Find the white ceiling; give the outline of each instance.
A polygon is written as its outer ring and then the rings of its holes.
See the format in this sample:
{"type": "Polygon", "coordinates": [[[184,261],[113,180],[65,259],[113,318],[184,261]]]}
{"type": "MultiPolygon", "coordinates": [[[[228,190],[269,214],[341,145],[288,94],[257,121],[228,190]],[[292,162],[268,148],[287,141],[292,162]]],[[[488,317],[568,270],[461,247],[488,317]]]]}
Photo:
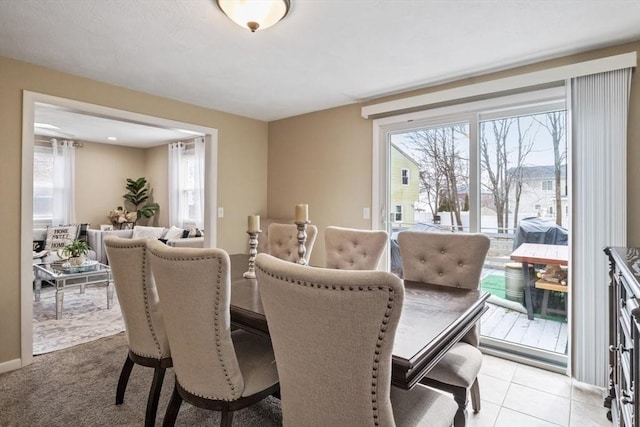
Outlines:
{"type": "Polygon", "coordinates": [[[41,103],[36,103],[36,107],[34,112],[35,134],[48,137],[60,138],[142,148],[146,148],[173,141],[191,139],[196,134],[187,130],[162,128],[143,124],[118,120],[92,115],[58,106],[41,103]],[[49,124],[59,129],[53,129],[46,127],[49,124]],[[41,127],[43,123],[45,127],[41,127]]]}
{"type": "Polygon", "coordinates": [[[252,33],[234,24],[219,11],[214,0],[0,0],[0,55],[113,84],[243,116],[269,121],[370,99],[384,95],[628,41],[640,39],[640,0],[291,0],[291,10],[282,22],[266,30],[252,33]]]}

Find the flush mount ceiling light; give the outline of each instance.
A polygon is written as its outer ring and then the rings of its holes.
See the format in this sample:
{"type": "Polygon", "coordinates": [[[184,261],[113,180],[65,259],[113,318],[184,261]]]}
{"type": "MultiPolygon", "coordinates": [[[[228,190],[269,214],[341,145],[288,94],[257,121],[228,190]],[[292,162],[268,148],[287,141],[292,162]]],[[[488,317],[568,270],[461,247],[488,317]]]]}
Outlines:
{"type": "Polygon", "coordinates": [[[259,29],[262,30],[274,25],[286,16],[290,7],[290,0],[215,0],[218,6],[233,22],[254,32],[259,29]]]}

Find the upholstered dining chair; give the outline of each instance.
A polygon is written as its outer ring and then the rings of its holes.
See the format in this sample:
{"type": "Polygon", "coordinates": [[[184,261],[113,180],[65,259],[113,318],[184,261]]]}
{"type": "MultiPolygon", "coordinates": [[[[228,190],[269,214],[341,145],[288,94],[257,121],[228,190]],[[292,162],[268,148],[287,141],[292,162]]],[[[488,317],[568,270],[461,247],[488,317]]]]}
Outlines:
{"type": "Polygon", "coordinates": [[[402,309],[405,288],[397,276],[381,271],[349,271],[310,267],[284,261],[267,254],[258,254],[256,261],[256,274],[262,302],[269,327],[280,378],[283,421],[284,427],[301,426],[451,426],[457,407],[453,399],[419,384],[408,392],[391,386],[391,362],[394,340],[402,309]]]}
{"type": "Polygon", "coordinates": [[[116,394],[116,405],[122,404],[130,375],[134,364],[154,368],[154,374],[148,398],[145,419],[145,427],[154,426],[160,393],[166,369],[172,366],[171,354],[162,314],[159,309],[157,291],[150,271],[145,239],[127,239],[111,236],[104,240],[104,245],[110,264],[113,280],[123,317],[128,345],[128,354],[119,378],[116,394]]]}
{"type": "MultiPolygon", "coordinates": [[[[291,262],[298,262],[298,251],[299,245],[297,237],[298,230],[296,224],[291,224],[271,223],[268,228],[268,253],[278,258],[291,262]]],[[[317,227],[311,224],[306,228],[307,238],[305,244],[305,260],[309,261],[317,235],[317,227]]]]}
{"type": "MultiPolygon", "coordinates": [[[[487,236],[477,233],[446,233],[411,231],[403,231],[398,234],[398,240],[405,280],[427,283],[442,286],[456,287],[468,289],[479,289],[482,269],[491,242],[487,236]]],[[[464,426],[468,392],[469,388],[474,412],[480,411],[480,394],[477,376],[482,363],[482,354],[478,348],[479,338],[478,325],[474,326],[461,341],[453,346],[441,360],[420,382],[452,393],[459,406],[455,426],[464,426]]]]}
{"type": "Polygon", "coordinates": [[[172,354],[175,376],[175,386],[165,414],[163,425],[174,426],[183,399],[197,407],[221,412],[221,426],[231,426],[234,412],[257,402],[279,390],[278,377],[273,351],[269,339],[240,329],[232,331],[230,323],[230,260],[228,254],[221,249],[199,248],[171,248],[157,241],[148,240],[147,244],[150,252],[150,263],[155,278],[172,354]]]}
{"type": "Polygon", "coordinates": [[[326,268],[352,270],[375,270],[377,267],[386,247],[388,236],[387,232],[382,230],[365,230],[330,226],[325,229],[324,235],[325,239],[326,263],[326,268]]]}

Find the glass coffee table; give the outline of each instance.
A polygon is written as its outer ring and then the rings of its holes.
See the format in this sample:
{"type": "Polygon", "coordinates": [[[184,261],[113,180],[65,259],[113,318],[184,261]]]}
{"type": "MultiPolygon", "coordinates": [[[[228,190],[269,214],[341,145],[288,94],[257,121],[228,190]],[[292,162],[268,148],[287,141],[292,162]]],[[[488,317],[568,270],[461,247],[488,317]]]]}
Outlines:
{"type": "Polygon", "coordinates": [[[107,308],[110,309],[113,304],[114,284],[113,286],[111,271],[109,266],[94,261],[81,266],[73,267],[67,264],[59,262],[37,264],[33,264],[35,280],[35,301],[39,301],[42,287],[42,281],[44,280],[53,284],[56,290],[56,319],[60,319],[62,315],[64,295],[64,290],[72,288],[80,288],[80,293],[84,293],[86,285],[97,285],[106,287],[107,303],[107,308]]]}

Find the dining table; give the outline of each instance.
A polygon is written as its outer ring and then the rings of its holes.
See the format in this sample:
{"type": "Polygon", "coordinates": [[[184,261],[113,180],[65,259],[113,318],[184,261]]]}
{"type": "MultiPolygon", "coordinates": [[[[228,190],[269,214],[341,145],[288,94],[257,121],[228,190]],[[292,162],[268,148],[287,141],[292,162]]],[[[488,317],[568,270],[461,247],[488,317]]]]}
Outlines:
{"type": "MultiPolygon", "coordinates": [[[[482,315],[488,308],[485,303],[489,296],[488,292],[452,287],[441,286],[404,280],[405,294],[402,312],[394,343],[392,361],[392,384],[403,389],[411,389],[442,359],[449,349],[462,339],[480,319],[482,315]]],[[[244,278],[243,274],[248,268],[248,255],[244,254],[231,254],[231,292],[230,313],[232,326],[268,336],[269,330],[261,300],[257,279],[244,278]]]]}
{"type": "Polygon", "coordinates": [[[569,254],[568,246],[564,245],[558,245],[534,243],[523,243],[514,250],[510,255],[510,259],[522,263],[522,267],[524,283],[525,303],[529,320],[533,320],[534,316],[533,308],[532,287],[532,281],[530,275],[530,265],[543,264],[549,264],[563,266],[568,266],[569,254]]]}

